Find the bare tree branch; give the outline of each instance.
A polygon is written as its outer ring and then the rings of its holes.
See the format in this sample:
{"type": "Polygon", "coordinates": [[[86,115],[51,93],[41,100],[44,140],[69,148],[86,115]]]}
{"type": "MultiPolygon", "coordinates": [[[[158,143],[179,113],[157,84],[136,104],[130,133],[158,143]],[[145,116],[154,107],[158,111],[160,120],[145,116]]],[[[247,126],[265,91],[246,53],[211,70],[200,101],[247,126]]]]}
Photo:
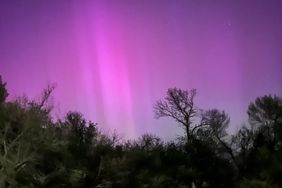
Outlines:
{"type": "Polygon", "coordinates": [[[189,91],[176,88],[172,88],[168,89],[166,97],[162,100],[157,101],[155,105],[154,106],[154,110],[155,116],[157,119],[163,117],[170,117],[177,121],[179,123],[184,127],[186,131],[187,137],[189,137],[191,133],[190,127],[192,122],[192,118],[195,116],[197,111],[195,106],[194,105],[194,98],[196,94],[196,90],[194,89],[189,91]]]}

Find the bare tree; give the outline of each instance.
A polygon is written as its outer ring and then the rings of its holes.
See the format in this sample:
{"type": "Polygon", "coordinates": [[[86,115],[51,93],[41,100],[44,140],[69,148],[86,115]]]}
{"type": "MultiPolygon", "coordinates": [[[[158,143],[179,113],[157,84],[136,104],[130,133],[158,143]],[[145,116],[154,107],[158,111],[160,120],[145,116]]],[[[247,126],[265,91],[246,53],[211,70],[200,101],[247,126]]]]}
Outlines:
{"type": "Polygon", "coordinates": [[[169,88],[167,92],[167,96],[162,100],[157,101],[155,105],[154,106],[154,110],[155,116],[157,119],[163,117],[171,117],[179,123],[184,128],[186,132],[187,140],[189,139],[192,133],[191,127],[192,123],[192,118],[196,116],[197,110],[197,109],[194,104],[194,98],[196,95],[196,91],[197,90],[193,89],[189,91],[176,88],[169,88]]]}
{"type": "MultiPolygon", "coordinates": [[[[229,117],[224,111],[220,111],[217,109],[213,109],[205,111],[201,114],[201,121],[199,125],[203,129],[207,129],[210,133],[211,135],[217,137],[215,138],[220,139],[226,136],[227,134],[226,129],[227,129],[230,122],[230,118],[229,117]]],[[[198,126],[194,128],[194,129],[198,127],[198,126]]]]}
{"type": "Polygon", "coordinates": [[[226,130],[229,126],[230,120],[229,116],[223,111],[219,111],[218,109],[212,109],[204,112],[201,116],[201,123],[199,124],[201,128],[201,130],[203,130],[207,132],[209,137],[213,138],[216,142],[218,144],[222,146],[225,152],[229,155],[236,166],[237,166],[235,156],[231,147],[224,139],[225,138],[227,134],[226,130]]]}

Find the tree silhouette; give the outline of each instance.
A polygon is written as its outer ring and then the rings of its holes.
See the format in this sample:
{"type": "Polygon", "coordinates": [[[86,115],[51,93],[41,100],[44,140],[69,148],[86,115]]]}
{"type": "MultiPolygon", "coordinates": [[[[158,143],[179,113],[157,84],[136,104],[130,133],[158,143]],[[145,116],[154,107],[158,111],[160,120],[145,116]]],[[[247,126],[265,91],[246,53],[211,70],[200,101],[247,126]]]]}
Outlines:
{"type": "Polygon", "coordinates": [[[223,111],[219,111],[218,109],[212,109],[210,110],[204,111],[201,115],[201,120],[200,124],[196,127],[194,128],[198,128],[197,133],[201,135],[202,133],[206,140],[206,138],[211,138],[208,140],[216,145],[214,146],[218,148],[216,149],[221,149],[228,154],[231,158],[235,165],[237,165],[236,161],[235,156],[231,147],[225,140],[225,138],[227,135],[226,129],[228,128],[230,120],[229,116],[223,111]]]}
{"type": "Polygon", "coordinates": [[[260,134],[262,134],[268,138],[273,147],[279,143],[277,142],[281,142],[282,134],[282,98],[276,96],[266,95],[262,97],[258,97],[255,101],[255,102],[250,104],[247,112],[249,117],[249,121],[252,126],[253,130],[259,130],[260,134]]]}
{"type": "Polygon", "coordinates": [[[248,112],[250,124],[254,125],[265,126],[274,126],[278,123],[282,123],[282,98],[281,98],[277,96],[265,95],[265,96],[257,98],[254,103],[251,103],[248,108],[248,112]]]}
{"type": "Polygon", "coordinates": [[[1,74],[0,77],[0,105],[5,102],[6,99],[8,95],[8,93],[6,89],[6,82],[5,84],[2,80],[1,74]]]}
{"type": "Polygon", "coordinates": [[[169,88],[166,97],[162,100],[157,101],[155,105],[154,106],[154,110],[155,116],[157,119],[163,117],[170,117],[172,118],[182,125],[185,130],[187,138],[187,140],[191,137],[192,133],[191,124],[192,126],[192,118],[196,116],[197,112],[197,108],[194,104],[194,98],[196,95],[196,91],[197,90],[193,89],[189,91],[176,88],[169,88]]]}
{"type": "Polygon", "coordinates": [[[229,125],[230,119],[227,114],[223,111],[222,112],[216,109],[213,109],[205,111],[201,114],[201,121],[200,125],[203,127],[204,127],[213,135],[218,138],[221,138],[226,136],[227,134],[226,129],[227,129],[229,125]]]}
{"type": "Polygon", "coordinates": [[[184,139],[167,142],[152,134],[146,134],[133,141],[129,140],[122,142],[116,134],[112,136],[103,133],[96,124],[86,120],[80,112],[68,112],[64,119],[52,120],[50,113],[52,106],[49,99],[54,88],[53,86],[49,86],[44,90],[39,100],[31,100],[24,96],[14,101],[6,101],[8,94],[5,84],[0,78],[0,187],[54,187],[58,188],[69,187],[77,188],[82,187],[88,188],[95,187],[205,187],[209,188],[218,187],[271,187],[275,188],[282,187],[282,155],[281,112],[282,106],[280,97],[268,95],[257,98],[248,108],[249,121],[251,126],[245,124],[235,135],[231,135],[226,131],[230,120],[228,115],[223,111],[213,109],[204,111],[196,108],[194,104],[195,90],[188,91],[175,88],[168,89],[166,97],[162,100],[158,101],[154,107],[156,118],[170,117],[179,123],[186,133],[184,139]]]}

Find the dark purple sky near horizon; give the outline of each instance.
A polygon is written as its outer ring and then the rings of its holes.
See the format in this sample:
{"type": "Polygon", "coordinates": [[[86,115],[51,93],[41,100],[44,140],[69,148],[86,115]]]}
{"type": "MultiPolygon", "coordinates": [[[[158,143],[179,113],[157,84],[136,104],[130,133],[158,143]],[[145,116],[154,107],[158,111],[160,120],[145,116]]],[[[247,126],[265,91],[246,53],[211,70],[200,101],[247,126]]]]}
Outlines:
{"type": "Polygon", "coordinates": [[[152,0],[140,1],[74,1],[68,0],[54,1],[26,1],[20,0],[10,1],[2,0],[0,4],[0,74],[7,83],[11,100],[24,94],[35,99],[49,82],[55,82],[57,87],[54,93],[55,108],[53,114],[57,117],[63,117],[68,110],[80,111],[86,118],[98,123],[104,130],[115,130],[126,138],[133,138],[147,132],[153,133],[165,138],[172,138],[181,133],[181,129],[175,127],[175,123],[167,119],[154,120],[153,105],[155,101],[164,97],[167,89],[173,87],[188,89],[197,88],[196,105],[203,109],[217,108],[225,111],[231,116],[231,131],[235,130],[247,121],[246,111],[249,103],[259,96],[267,94],[282,95],[282,1],[276,0],[262,1],[258,0],[214,1],[179,1],[152,0]]]}

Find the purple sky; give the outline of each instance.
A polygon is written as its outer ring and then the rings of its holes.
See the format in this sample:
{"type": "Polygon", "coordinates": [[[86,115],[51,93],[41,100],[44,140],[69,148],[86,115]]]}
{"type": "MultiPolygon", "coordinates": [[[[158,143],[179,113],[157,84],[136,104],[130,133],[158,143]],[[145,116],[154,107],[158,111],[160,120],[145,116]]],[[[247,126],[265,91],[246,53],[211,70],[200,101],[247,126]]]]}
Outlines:
{"type": "Polygon", "coordinates": [[[43,88],[50,82],[58,83],[54,94],[55,106],[54,115],[61,117],[69,110],[81,111],[87,118],[99,123],[106,130],[115,130],[128,139],[146,132],[154,133],[166,138],[174,137],[181,132],[169,119],[154,120],[153,103],[164,96],[168,87],[179,87],[185,89],[196,88],[198,93],[196,101],[198,107],[205,109],[214,107],[225,110],[231,117],[231,129],[236,130],[246,119],[246,111],[248,104],[258,96],[271,93],[282,96],[282,1],[276,0],[261,1],[257,0],[215,1],[161,0],[131,1],[79,1],[61,0],[41,1],[5,0],[0,2],[0,74],[7,83],[11,99],[24,94],[32,98],[38,97],[43,88]]]}

